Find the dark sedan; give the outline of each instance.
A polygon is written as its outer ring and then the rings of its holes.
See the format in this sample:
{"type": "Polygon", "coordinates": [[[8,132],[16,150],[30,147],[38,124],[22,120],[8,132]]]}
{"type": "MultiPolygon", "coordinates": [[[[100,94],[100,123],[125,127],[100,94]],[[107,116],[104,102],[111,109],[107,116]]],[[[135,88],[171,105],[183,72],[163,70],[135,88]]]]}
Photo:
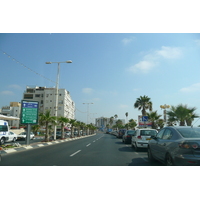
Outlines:
{"type": "Polygon", "coordinates": [[[148,146],[148,158],[150,162],[157,160],[167,165],[177,165],[181,166],[200,165],[200,127],[179,126],[177,127],[166,127],[160,130],[156,136],[152,136],[148,146]]]}
{"type": "Polygon", "coordinates": [[[123,136],[122,137],[122,143],[123,141],[126,145],[126,143],[131,143],[132,136],[135,135],[135,130],[127,130],[123,136]]]}
{"type": "Polygon", "coordinates": [[[120,129],[118,133],[117,138],[122,138],[126,131],[126,129],[120,129]]]}

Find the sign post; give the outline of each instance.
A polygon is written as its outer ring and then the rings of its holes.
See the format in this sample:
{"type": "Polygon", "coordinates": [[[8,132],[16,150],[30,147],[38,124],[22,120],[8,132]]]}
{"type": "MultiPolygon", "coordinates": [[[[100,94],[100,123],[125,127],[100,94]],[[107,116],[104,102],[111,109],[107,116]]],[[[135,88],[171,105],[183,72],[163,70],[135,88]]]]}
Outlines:
{"type": "Polygon", "coordinates": [[[26,138],[26,144],[29,145],[30,141],[30,129],[31,129],[30,125],[37,124],[38,124],[38,117],[39,103],[38,101],[34,101],[22,100],[21,103],[21,115],[20,119],[21,124],[25,124],[27,125],[26,138]]]}

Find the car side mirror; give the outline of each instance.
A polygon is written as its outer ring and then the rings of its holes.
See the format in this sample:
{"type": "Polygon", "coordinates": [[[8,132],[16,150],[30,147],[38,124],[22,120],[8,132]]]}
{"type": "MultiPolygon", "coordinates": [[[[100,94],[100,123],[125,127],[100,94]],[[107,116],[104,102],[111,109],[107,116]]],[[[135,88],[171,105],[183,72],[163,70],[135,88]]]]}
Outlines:
{"type": "Polygon", "coordinates": [[[155,136],[151,136],[151,140],[152,139],[156,140],[158,138],[155,136]]]}

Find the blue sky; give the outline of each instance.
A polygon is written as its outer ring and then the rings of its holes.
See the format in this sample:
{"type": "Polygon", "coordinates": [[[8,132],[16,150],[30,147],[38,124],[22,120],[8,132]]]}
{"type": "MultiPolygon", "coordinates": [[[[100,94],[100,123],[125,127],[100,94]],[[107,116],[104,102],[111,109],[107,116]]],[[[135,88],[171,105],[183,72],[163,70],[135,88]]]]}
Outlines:
{"type": "MultiPolygon", "coordinates": [[[[90,106],[90,122],[94,122],[93,118],[100,117],[110,117],[117,114],[119,119],[125,119],[125,113],[128,112],[128,119],[136,119],[141,112],[134,108],[133,105],[137,98],[141,96],[146,95],[150,97],[153,103],[153,111],[157,110],[160,115],[163,111],[160,109],[160,105],[166,104],[175,106],[181,103],[186,104],[190,107],[197,107],[196,113],[200,115],[200,106],[199,102],[200,96],[200,34],[196,33],[134,33],[44,33],[39,34],[31,33],[23,34],[21,33],[0,33],[0,67],[1,71],[0,76],[0,107],[7,105],[13,101],[21,101],[23,93],[27,85],[33,85],[51,87],[55,86],[57,68],[57,64],[46,65],[45,61],[59,62],[57,61],[73,60],[72,64],[61,64],[60,75],[60,88],[64,88],[70,92],[72,98],[76,105],[76,119],[81,121],[86,122],[87,118],[87,106],[82,103],[95,103],[90,106]]],[[[196,125],[200,124],[200,120],[195,124],[196,125]]]]}

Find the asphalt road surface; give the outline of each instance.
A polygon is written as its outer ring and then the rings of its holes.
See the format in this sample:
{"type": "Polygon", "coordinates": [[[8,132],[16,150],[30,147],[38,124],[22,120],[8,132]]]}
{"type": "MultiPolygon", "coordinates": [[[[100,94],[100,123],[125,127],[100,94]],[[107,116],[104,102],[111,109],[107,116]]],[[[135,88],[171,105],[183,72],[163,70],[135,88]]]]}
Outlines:
{"type": "MultiPolygon", "coordinates": [[[[23,151],[14,153],[6,154],[2,155],[2,161],[0,162],[0,166],[148,166],[153,165],[148,162],[147,155],[147,150],[143,149],[137,152],[132,148],[130,144],[124,144],[121,139],[119,139],[112,135],[108,134],[101,133],[97,133],[96,135],[89,137],[71,141],[67,142],[60,143],[38,148],[23,151]]],[[[152,164],[155,166],[162,166],[162,163],[156,162],[152,164]]]]}

